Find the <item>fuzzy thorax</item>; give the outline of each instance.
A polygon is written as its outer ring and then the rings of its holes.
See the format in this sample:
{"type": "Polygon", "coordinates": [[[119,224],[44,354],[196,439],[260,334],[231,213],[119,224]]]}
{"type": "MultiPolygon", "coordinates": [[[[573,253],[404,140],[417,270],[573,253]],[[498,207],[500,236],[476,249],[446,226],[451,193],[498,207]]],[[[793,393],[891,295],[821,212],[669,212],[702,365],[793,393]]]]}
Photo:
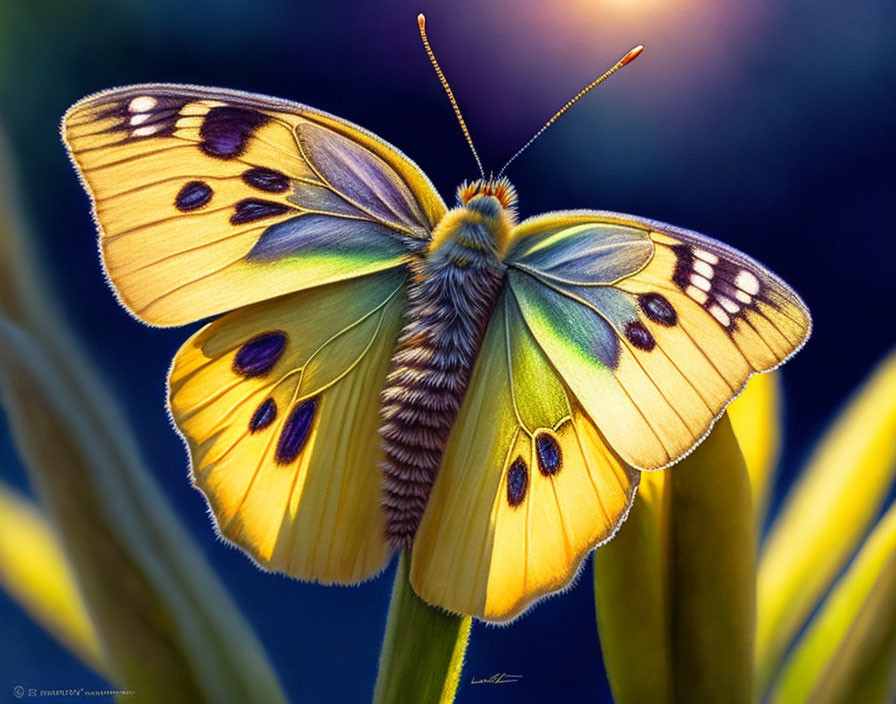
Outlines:
{"type": "Polygon", "coordinates": [[[505,275],[501,258],[515,217],[494,195],[476,194],[462,205],[448,212],[436,228],[430,246],[414,264],[407,316],[382,397],[382,445],[387,456],[382,466],[384,474],[384,503],[387,537],[398,547],[408,547],[412,542],[437,474],[451,427],[456,419],[469,377],[505,275]]]}
{"type": "Polygon", "coordinates": [[[505,252],[509,242],[511,229],[516,225],[516,196],[512,185],[508,183],[500,191],[498,196],[492,193],[493,187],[487,186],[488,182],[477,181],[469,185],[462,184],[458,191],[458,199],[461,204],[447,212],[435,229],[429,247],[431,254],[441,249],[450,242],[482,251],[491,248],[500,259],[505,252]]]}

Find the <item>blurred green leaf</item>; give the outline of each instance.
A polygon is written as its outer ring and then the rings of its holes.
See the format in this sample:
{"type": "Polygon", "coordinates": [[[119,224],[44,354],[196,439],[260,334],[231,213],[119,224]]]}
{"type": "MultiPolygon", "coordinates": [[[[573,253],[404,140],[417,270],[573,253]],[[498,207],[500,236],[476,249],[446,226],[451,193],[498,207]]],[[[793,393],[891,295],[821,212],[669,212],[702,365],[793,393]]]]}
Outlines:
{"type": "Polygon", "coordinates": [[[615,699],[619,702],[650,702],[658,704],[674,701],[668,586],[668,523],[665,516],[668,495],[665,487],[667,471],[643,472],[635,502],[626,521],[612,541],[594,552],[594,571],[597,620],[604,663],[615,699]]]}
{"type": "Polygon", "coordinates": [[[117,405],[69,337],[44,288],[16,202],[3,143],[0,137],[0,311],[7,319],[0,318],[0,381],[14,441],[68,556],[99,638],[104,658],[117,681],[137,694],[129,700],[155,702],[284,702],[280,686],[255,637],[141,463],[134,439],[117,405]]]}
{"type": "Polygon", "coordinates": [[[379,669],[374,697],[375,704],[403,704],[408,701],[420,704],[448,704],[453,701],[458,685],[471,626],[471,618],[451,615],[422,601],[414,592],[409,582],[407,553],[403,552],[400,559],[391,598],[385,637],[380,657],[379,669]]]}
{"type": "Polygon", "coordinates": [[[755,611],[755,541],[750,482],[744,460],[727,416],[722,417],[708,438],[693,453],[656,479],[653,474],[642,474],[642,487],[631,515],[613,541],[596,551],[594,559],[595,591],[601,645],[611,687],[617,702],[751,702],[755,611]]]}
{"type": "Polygon", "coordinates": [[[13,436],[43,500],[51,509],[103,645],[104,657],[119,682],[136,692],[135,701],[210,702],[283,702],[277,681],[250,631],[148,477],[136,466],[120,463],[91,426],[90,415],[65,378],[57,372],[47,354],[23,331],[0,319],[0,380],[13,436]]]}
{"type": "Polygon", "coordinates": [[[896,352],[879,365],[825,434],[776,519],[761,553],[758,588],[757,679],[761,692],[765,691],[775,675],[783,653],[867,532],[896,476],[896,352]]]}
{"type": "Polygon", "coordinates": [[[781,405],[780,372],[757,374],[751,378],[742,394],[729,405],[727,412],[744,457],[750,478],[753,500],[753,507],[757,530],[763,525],[767,509],[769,496],[774,482],[774,473],[779,459],[781,442],[781,405]]]}
{"type": "Polygon", "coordinates": [[[839,702],[886,703],[896,701],[896,504],[894,504],[870,535],[848,570],[840,579],[789,658],[773,691],[772,701],[827,703],[839,702]]]}
{"type": "Polygon", "coordinates": [[[28,613],[49,632],[97,672],[111,679],[100,650],[100,644],[57,536],[40,510],[32,502],[0,483],[0,582],[8,593],[23,606],[28,613]]]}

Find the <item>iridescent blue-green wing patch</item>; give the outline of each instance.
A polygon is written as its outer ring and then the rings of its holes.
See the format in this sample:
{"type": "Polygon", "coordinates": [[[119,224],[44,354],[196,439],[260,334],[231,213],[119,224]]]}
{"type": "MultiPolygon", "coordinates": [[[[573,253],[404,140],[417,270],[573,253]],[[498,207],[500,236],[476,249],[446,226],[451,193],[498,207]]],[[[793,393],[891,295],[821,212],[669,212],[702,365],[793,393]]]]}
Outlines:
{"type": "Polygon", "coordinates": [[[446,208],[423,173],[397,150],[358,126],[304,106],[252,94],[189,86],[150,84],[112,90],[82,100],[67,112],[63,122],[64,139],[94,203],[104,264],[124,305],[140,319],[155,325],[178,325],[287,293],[396,267],[425,246],[446,208]]]}
{"type": "Polygon", "coordinates": [[[724,408],[742,389],[749,375],[776,367],[803,345],[812,327],[807,309],[793,290],[759,263],[734,249],[709,238],[665,224],[620,214],[584,211],[551,214],[525,221],[515,230],[506,258],[509,288],[538,344],[612,447],[627,463],[642,469],[659,469],[679,459],[704,437],[724,408]]]}

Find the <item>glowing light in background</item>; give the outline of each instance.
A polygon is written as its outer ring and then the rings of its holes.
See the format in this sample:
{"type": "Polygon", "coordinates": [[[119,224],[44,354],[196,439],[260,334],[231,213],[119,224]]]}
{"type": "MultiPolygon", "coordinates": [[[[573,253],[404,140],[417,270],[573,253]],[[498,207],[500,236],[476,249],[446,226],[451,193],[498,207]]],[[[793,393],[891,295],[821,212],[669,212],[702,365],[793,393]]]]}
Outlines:
{"type": "Polygon", "coordinates": [[[599,70],[621,50],[625,51],[631,45],[644,44],[651,55],[649,60],[639,62],[639,71],[653,82],[669,85],[669,94],[729,74],[763,45],[762,32],[769,15],[764,2],[711,2],[703,0],[564,0],[531,4],[523,10],[511,2],[498,2],[490,5],[496,25],[493,30],[507,50],[516,45],[514,64],[525,60],[540,78],[550,78],[558,66],[581,66],[591,71],[599,70]]]}
{"type": "MultiPolygon", "coordinates": [[[[554,0],[534,2],[496,0],[486,3],[456,0],[450,13],[432,3],[408,4],[409,20],[421,9],[429,15],[433,45],[462,102],[475,123],[497,118],[513,132],[512,143],[525,133],[636,44],[645,44],[645,56],[636,63],[637,80],[616,77],[598,92],[621,95],[674,112],[707,91],[723,85],[728,91],[732,81],[766,51],[770,33],[767,22],[774,20],[768,0],[756,0],[746,3],[733,0],[554,0]],[[491,100],[464,100],[465,95],[480,95],[488,94],[491,100]],[[525,114],[526,127],[517,133],[513,126],[525,114]]],[[[399,71],[416,70],[394,57],[394,47],[384,44],[384,51],[391,53],[399,71]]],[[[363,22],[365,31],[379,19],[368,15],[363,22]]]]}

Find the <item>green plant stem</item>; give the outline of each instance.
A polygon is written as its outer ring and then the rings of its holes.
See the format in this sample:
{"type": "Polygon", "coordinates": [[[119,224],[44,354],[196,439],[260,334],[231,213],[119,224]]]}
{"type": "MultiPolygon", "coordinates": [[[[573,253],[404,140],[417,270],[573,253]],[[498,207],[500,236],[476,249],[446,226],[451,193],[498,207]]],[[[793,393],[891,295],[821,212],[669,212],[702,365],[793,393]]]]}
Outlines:
{"type": "Polygon", "coordinates": [[[374,697],[375,704],[434,703],[445,704],[453,701],[459,681],[471,626],[471,618],[452,615],[427,604],[414,593],[409,581],[409,556],[404,551],[400,559],[391,599],[374,697]]]}

